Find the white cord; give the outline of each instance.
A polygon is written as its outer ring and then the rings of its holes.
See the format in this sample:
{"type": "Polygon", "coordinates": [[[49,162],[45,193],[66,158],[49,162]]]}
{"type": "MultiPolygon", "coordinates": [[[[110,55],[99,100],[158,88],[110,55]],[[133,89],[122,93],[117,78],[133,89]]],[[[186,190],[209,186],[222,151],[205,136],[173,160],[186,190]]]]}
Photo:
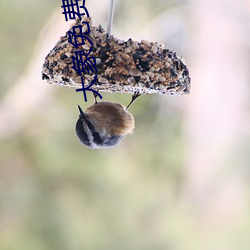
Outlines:
{"type": "Polygon", "coordinates": [[[111,34],[112,25],[113,21],[114,11],[115,4],[115,0],[110,0],[110,4],[109,8],[108,17],[107,32],[109,34],[111,34]]]}

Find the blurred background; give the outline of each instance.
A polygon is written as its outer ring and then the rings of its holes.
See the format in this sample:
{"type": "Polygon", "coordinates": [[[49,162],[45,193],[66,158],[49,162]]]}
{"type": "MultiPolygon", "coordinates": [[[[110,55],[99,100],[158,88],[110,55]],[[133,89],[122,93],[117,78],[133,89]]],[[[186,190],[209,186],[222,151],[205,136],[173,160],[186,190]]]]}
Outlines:
{"type": "MultiPolygon", "coordinates": [[[[130,109],[136,120],[135,134],[129,136],[115,149],[91,150],[82,146],[75,135],[74,126],[78,117],[77,104],[81,104],[84,109],[93,102],[90,92],[87,104],[82,95],[73,89],[49,85],[41,79],[41,70],[44,58],[73,21],[66,22],[61,8],[62,0],[25,0],[13,1],[1,0],[0,5],[0,206],[0,250],[108,250],[112,249],[129,250],[250,250],[250,87],[250,0],[136,0],[116,0],[113,34],[119,38],[126,39],[158,41],[184,57],[189,68],[192,80],[191,94],[186,96],[171,96],[149,95],[140,97],[130,109]]],[[[86,0],[86,6],[96,25],[100,24],[106,29],[109,0],[86,0]]],[[[127,104],[130,100],[131,95],[101,93],[106,100],[127,104]]]]}

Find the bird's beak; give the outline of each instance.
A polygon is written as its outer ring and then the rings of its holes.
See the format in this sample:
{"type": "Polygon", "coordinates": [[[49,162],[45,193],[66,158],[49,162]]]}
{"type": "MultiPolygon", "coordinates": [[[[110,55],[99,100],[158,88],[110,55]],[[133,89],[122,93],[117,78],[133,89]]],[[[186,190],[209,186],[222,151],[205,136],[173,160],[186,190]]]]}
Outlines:
{"type": "Polygon", "coordinates": [[[82,118],[86,118],[85,114],[79,105],[78,106],[78,107],[81,119],[82,118]]]}

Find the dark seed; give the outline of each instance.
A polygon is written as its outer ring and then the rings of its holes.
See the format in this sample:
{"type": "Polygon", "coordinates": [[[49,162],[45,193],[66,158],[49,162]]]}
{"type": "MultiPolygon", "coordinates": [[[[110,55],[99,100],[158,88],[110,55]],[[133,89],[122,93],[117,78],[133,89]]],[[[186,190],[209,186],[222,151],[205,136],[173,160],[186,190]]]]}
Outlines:
{"type": "Polygon", "coordinates": [[[44,80],[47,79],[45,80],[50,79],[50,77],[43,73],[42,76],[42,80],[44,80]]]}
{"type": "Polygon", "coordinates": [[[66,82],[69,82],[68,78],[62,77],[62,80],[66,82]]]}
{"type": "Polygon", "coordinates": [[[62,60],[67,59],[65,58],[69,58],[64,54],[62,54],[61,57],[62,60]]]}

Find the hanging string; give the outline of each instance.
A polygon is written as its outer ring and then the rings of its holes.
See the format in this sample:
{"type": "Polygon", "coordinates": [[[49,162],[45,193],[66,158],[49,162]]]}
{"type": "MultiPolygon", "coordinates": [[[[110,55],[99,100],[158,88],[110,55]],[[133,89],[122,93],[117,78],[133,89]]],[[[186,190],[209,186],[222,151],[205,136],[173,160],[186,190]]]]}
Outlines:
{"type": "Polygon", "coordinates": [[[110,4],[109,8],[108,17],[107,32],[109,34],[111,34],[113,20],[114,12],[115,4],[115,0],[110,0],[110,4]]]}

